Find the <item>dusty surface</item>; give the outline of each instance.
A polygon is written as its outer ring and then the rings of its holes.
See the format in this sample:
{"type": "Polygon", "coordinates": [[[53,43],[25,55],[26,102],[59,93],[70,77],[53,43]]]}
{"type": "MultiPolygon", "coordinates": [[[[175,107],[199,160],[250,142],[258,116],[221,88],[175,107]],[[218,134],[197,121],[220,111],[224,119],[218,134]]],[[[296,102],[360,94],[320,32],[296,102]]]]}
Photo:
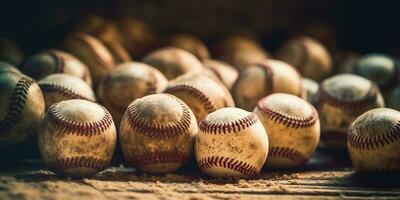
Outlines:
{"type": "Polygon", "coordinates": [[[58,177],[49,171],[38,161],[21,161],[17,163],[8,163],[2,162],[0,170],[0,199],[113,199],[187,199],[191,200],[214,199],[377,199],[400,199],[400,179],[394,177],[390,178],[382,176],[372,177],[354,174],[352,170],[344,160],[334,160],[324,154],[318,153],[308,165],[302,169],[286,172],[273,172],[265,169],[261,175],[250,180],[238,179],[211,179],[201,174],[195,169],[188,167],[174,174],[156,175],[141,173],[131,168],[122,166],[112,167],[92,178],[84,179],[67,179],[58,177]]]}

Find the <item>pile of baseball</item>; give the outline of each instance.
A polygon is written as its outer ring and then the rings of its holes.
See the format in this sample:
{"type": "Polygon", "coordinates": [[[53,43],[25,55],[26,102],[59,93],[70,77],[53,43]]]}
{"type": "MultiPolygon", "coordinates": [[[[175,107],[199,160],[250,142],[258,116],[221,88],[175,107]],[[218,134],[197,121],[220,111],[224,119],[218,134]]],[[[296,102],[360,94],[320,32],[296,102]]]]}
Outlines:
{"type": "MultiPolygon", "coordinates": [[[[26,57],[10,41],[1,40],[0,45],[0,132],[0,146],[5,147],[29,148],[28,143],[37,143],[43,162],[58,175],[78,178],[92,176],[108,167],[117,148],[121,149],[126,162],[143,172],[156,173],[169,173],[177,170],[195,158],[199,169],[206,175],[218,177],[250,177],[259,174],[262,168],[273,169],[285,169],[302,167],[310,160],[317,147],[339,152],[348,152],[357,172],[396,172],[400,170],[400,112],[395,110],[400,108],[399,65],[397,59],[385,54],[343,55],[335,63],[328,51],[318,40],[304,36],[294,37],[281,46],[273,57],[254,39],[244,36],[230,36],[214,45],[213,60],[204,42],[194,36],[181,34],[165,39],[160,45],[136,43],[138,38],[132,38],[128,22],[120,22],[126,30],[117,33],[118,25],[103,22],[103,29],[87,26],[67,35],[55,49],[48,49],[26,57]]],[[[142,37],[151,37],[143,32],[142,37]]]]}

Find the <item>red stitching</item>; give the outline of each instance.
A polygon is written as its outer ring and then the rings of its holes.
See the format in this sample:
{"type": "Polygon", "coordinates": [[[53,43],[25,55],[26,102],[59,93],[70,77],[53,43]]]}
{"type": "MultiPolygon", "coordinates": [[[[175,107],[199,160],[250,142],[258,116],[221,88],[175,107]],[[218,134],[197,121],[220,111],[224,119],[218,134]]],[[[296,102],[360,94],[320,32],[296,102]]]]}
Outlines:
{"type": "Polygon", "coordinates": [[[55,52],[51,51],[53,50],[48,50],[47,53],[48,53],[50,57],[52,57],[55,62],[56,68],[57,68],[57,72],[65,72],[65,60],[55,52]]]}
{"type": "Polygon", "coordinates": [[[141,155],[136,155],[129,159],[129,161],[133,164],[137,166],[144,166],[153,164],[166,163],[182,163],[186,161],[189,157],[188,153],[183,152],[179,151],[172,151],[168,152],[164,152],[148,153],[141,155]]]}
{"type": "Polygon", "coordinates": [[[107,167],[110,161],[108,160],[98,159],[100,158],[81,156],[83,157],[58,158],[50,161],[49,162],[49,166],[52,170],[57,172],[61,172],[67,169],[74,168],[89,168],[101,170],[107,167]]]}
{"type": "Polygon", "coordinates": [[[277,110],[272,109],[263,104],[267,102],[267,97],[265,97],[261,100],[260,100],[257,106],[258,110],[260,110],[263,115],[277,123],[297,129],[298,128],[305,128],[310,127],[314,125],[318,119],[318,114],[314,107],[310,107],[312,108],[312,112],[309,116],[305,117],[300,117],[289,115],[285,113],[283,113],[277,110]]]}
{"type": "Polygon", "coordinates": [[[22,112],[24,109],[26,101],[28,97],[28,93],[31,86],[31,85],[36,82],[34,80],[27,77],[21,77],[23,78],[19,79],[12,94],[10,98],[10,105],[8,110],[2,120],[0,120],[0,134],[3,134],[7,132],[13,127],[15,123],[17,123],[20,118],[21,118],[22,112]]]}
{"type": "Polygon", "coordinates": [[[137,111],[136,104],[129,105],[127,109],[127,114],[129,122],[129,126],[136,132],[144,135],[150,137],[164,139],[177,136],[186,133],[190,126],[191,122],[191,118],[190,111],[187,107],[183,102],[183,101],[171,95],[168,95],[173,98],[180,104],[182,112],[182,116],[180,120],[173,124],[166,124],[168,125],[160,124],[155,124],[144,120],[137,111]]]}
{"type": "Polygon", "coordinates": [[[308,158],[301,152],[291,148],[283,147],[271,147],[268,154],[269,157],[277,157],[284,158],[290,160],[291,160],[300,164],[303,164],[307,162],[308,160],[308,158]]]}
{"type": "Polygon", "coordinates": [[[104,116],[100,120],[91,122],[85,122],[73,121],[69,119],[64,117],[56,108],[58,106],[58,102],[50,106],[44,118],[44,121],[48,120],[51,125],[55,128],[63,132],[63,134],[74,134],[80,136],[91,136],[100,134],[107,130],[113,123],[112,118],[109,112],[102,105],[98,104],[104,111],[104,116]]]}
{"type": "Polygon", "coordinates": [[[195,87],[191,85],[185,84],[178,84],[180,85],[168,86],[165,90],[166,93],[180,92],[184,91],[189,93],[189,95],[199,98],[200,101],[204,106],[208,113],[210,113],[216,110],[216,107],[206,95],[195,87]]]}
{"type": "Polygon", "coordinates": [[[259,173],[260,169],[250,164],[243,161],[237,160],[233,158],[216,156],[209,156],[211,157],[206,157],[198,161],[199,168],[204,169],[216,167],[219,167],[233,170],[239,172],[248,176],[253,176],[259,173]]]}
{"type": "Polygon", "coordinates": [[[378,94],[379,90],[375,84],[371,84],[371,87],[368,93],[362,98],[358,100],[342,100],[328,93],[325,88],[322,85],[319,90],[319,94],[321,102],[320,104],[323,102],[342,109],[345,110],[352,110],[352,111],[365,109],[368,106],[372,104],[376,101],[376,97],[378,94]]]}
{"type": "Polygon", "coordinates": [[[265,90],[264,90],[266,95],[273,93],[274,86],[273,75],[273,71],[271,67],[263,63],[260,63],[256,65],[260,67],[263,69],[263,70],[265,74],[265,90]]]}
{"type": "Polygon", "coordinates": [[[353,147],[357,149],[366,150],[372,150],[391,144],[400,140],[400,121],[399,121],[395,124],[396,125],[386,132],[380,135],[370,136],[365,137],[357,135],[355,132],[357,132],[354,127],[354,123],[350,126],[348,132],[347,137],[349,144],[353,147]]]}
{"type": "Polygon", "coordinates": [[[253,113],[251,113],[245,117],[236,120],[231,122],[226,123],[220,122],[213,122],[205,118],[199,123],[199,127],[202,132],[212,134],[225,134],[234,132],[239,132],[244,129],[253,125],[258,122],[258,117],[253,113]]]}
{"type": "Polygon", "coordinates": [[[61,94],[61,95],[74,99],[82,99],[90,101],[95,101],[95,99],[88,97],[84,96],[69,88],[65,86],[59,84],[51,83],[39,83],[39,85],[41,89],[44,93],[52,93],[52,92],[61,94]]]}

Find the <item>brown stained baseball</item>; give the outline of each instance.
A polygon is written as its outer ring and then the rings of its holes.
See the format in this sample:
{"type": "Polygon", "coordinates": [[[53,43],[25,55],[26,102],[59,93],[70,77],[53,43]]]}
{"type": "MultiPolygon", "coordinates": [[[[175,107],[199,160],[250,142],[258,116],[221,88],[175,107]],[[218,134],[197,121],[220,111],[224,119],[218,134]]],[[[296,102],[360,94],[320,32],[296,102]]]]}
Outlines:
{"type": "Polygon", "coordinates": [[[315,81],[311,79],[305,78],[303,78],[302,81],[302,85],[303,93],[302,97],[305,99],[314,106],[316,106],[318,103],[318,96],[319,84],[315,81]]]}
{"type": "Polygon", "coordinates": [[[44,97],[46,110],[52,105],[59,102],[72,99],[82,99],[95,102],[96,98],[94,93],[91,87],[85,82],[81,79],[75,76],[64,74],[58,73],[60,74],[53,74],[46,77],[38,81],[39,87],[41,88],[44,97]]]}
{"type": "Polygon", "coordinates": [[[185,34],[177,34],[168,39],[168,44],[171,46],[179,48],[187,51],[191,53],[195,56],[201,61],[210,58],[210,54],[208,49],[201,39],[193,35],[185,34]]]}
{"type": "Polygon", "coordinates": [[[38,141],[40,153],[45,164],[54,172],[59,175],[76,178],[88,177],[94,175],[106,168],[109,164],[115,149],[117,137],[116,133],[116,129],[109,112],[104,107],[99,104],[84,100],[78,99],[73,99],[54,104],[48,109],[44,118],[41,124],[40,131],[38,137],[38,141]]]}
{"type": "Polygon", "coordinates": [[[109,110],[113,117],[114,121],[118,126],[122,116],[130,103],[139,98],[148,95],[162,92],[167,85],[168,81],[158,70],[146,64],[138,62],[129,62],[120,65],[110,73],[105,78],[98,87],[97,94],[101,103],[109,110]]]}
{"type": "Polygon", "coordinates": [[[143,62],[154,67],[160,71],[165,75],[168,80],[172,80],[181,75],[188,73],[201,73],[203,69],[203,65],[195,56],[188,52],[184,50],[174,47],[165,47],[154,51],[148,54],[143,60],[143,62]]]}
{"type": "Polygon", "coordinates": [[[199,133],[196,138],[195,147],[195,152],[198,165],[202,172],[209,176],[218,177],[249,177],[257,175],[260,171],[264,164],[268,154],[268,150],[269,146],[267,133],[264,127],[258,118],[256,114],[237,108],[223,108],[209,114],[206,118],[199,123],[199,133]]]}
{"type": "Polygon", "coordinates": [[[11,72],[17,73],[21,73],[16,67],[11,64],[7,62],[1,61],[0,59],[0,73],[11,72]]]}
{"type": "Polygon", "coordinates": [[[288,41],[279,48],[276,54],[276,58],[286,62],[297,68],[304,77],[310,78],[315,80],[320,81],[329,76],[333,71],[331,55],[328,51],[322,44],[310,37],[304,36],[298,36],[288,41]]]}
{"type": "Polygon", "coordinates": [[[385,91],[389,90],[398,84],[400,80],[400,75],[399,71],[400,67],[400,63],[394,58],[388,55],[374,53],[376,54],[368,54],[358,59],[354,64],[352,68],[352,73],[359,75],[372,81],[376,83],[380,87],[381,91],[385,91]]]}
{"type": "Polygon", "coordinates": [[[12,41],[7,39],[1,38],[0,39],[0,61],[6,62],[14,66],[18,66],[22,61],[24,57],[23,53],[16,44],[12,41]]]}
{"type": "Polygon", "coordinates": [[[328,149],[343,151],[347,149],[346,144],[346,136],[347,130],[352,122],[359,116],[368,110],[385,106],[383,98],[378,87],[372,82],[360,76],[349,74],[343,74],[341,75],[336,75],[322,82],[319,88],[319,103],[318,108],[321,125],[321,133],[322,141],[324,142],[328,149]]]}
{"type": "Polygon", "coordinates": [[[232,88],[234,83],[237,79],[239,75],[239,73],[235,68],[228,64],[222,61],[216,60],[208,59],[203,61],[204,69],[211,73],[211,76],[214,76],[224,83],[224,84],[230,91],[232,88]]]}
{"type": "Polygon", "coordinates": [[[266,166],[271,168],[282,169],[291,168],[305,165],[311,157],[315,150],[319,142],[320,136],[320,125],[317,111],[313,106],[304,100],[296,96],[282,93],[276,93],[263,98],[259,102],[253,112],[257,115],[268,133],[269,145],[269,152],[266,166]]]}
{"type": "Polygon", "coordinates": [[[20,66],[20,70],[25,74],[37,80],[39,80],[49,75],[56,73],[63,73],[75,76],[80,78],[84,81],[91,86],[92,82],[91,76],[89,70],[86,65],[73,55],[63,51],[51,49],[49,50],[43,51],[32,56],[27,58],[20,66]]]}
{"type": "Polygon", "coordinates": [[[240,72],[239,76],[232,89],[232,95],[237,106],[248,111],[252,111],[255,107],[261,98],[270,94],[279,92],[292,94],[298,96],[302,96],[303,93],[302,88],[302,80],[301,76],[293,67],[286,63],[281,61],[269,59],[259,63],[255,64],[240,72]]]}
{"type": "Polygon", "coordinates": [[[209,113],[213,112],[218,109],[225,107],[234,107],[235,105],[232,97],[228,90],[220,81],[212,79],[204,75],[200,74],[186,74],[170,82],[164,92],[171,94],[179,98],[185,102],[190,108],[193,112],[197,120],[199,121],[206,117],[209,113]]]}
{"type": "Polygon", "coordinates": [[[87,65],[91,74],[94,88],[96,88],[100,82],[111,70],[115,68],[115,62],[111,54],[108,49],[104,46],[102,42],[95,38],[89,35],[81,33],[75,33],[70,35],[64,40],[62,44],[62,48],[68,52],[74,55],[80,60],[87,65]]]}
{"type": "Polygon", "coordinates": [[[189,107],[181,100],[169,94],[153,94],[138,99],[130,104],[122,118],[119,135],[122,151],[127,161],[135,167],[145,172],[156,173],[166,173],[175,171],[181,167],[193,154],[193,146],[196,135],[198,131],[197,121],[189,107]]]}
{"type": "Polygon", "coordinates": [[[0,77],[0,146],[5,145],[10,145],[25,142],[25,141],[34,139],[38,131],[39,125],[44,113],[45,105],[42,93],[37,83],[32,79],[20,73],[12,72],[1,72],[0,77]]]}
{"type": "Polygon", "coordinates": [[[116,64],[121,64],[127,62],[132,61],[132,60],[129,54],[125,48],[121,45],[118,43],[114,43],[106,41],[103,41],[103,43],[107,49],[108,49],[112,56],[116,64]]]}
{"type": "Polygon", "coordinates": [[[348,141],[347,143],[351,159],[356,171],[362,172],[373,173],[400,172],[400,112],[392,109],[384,108],[377,108],[364,113],[355,120],[350,127],[347,135],[348,141]]]}

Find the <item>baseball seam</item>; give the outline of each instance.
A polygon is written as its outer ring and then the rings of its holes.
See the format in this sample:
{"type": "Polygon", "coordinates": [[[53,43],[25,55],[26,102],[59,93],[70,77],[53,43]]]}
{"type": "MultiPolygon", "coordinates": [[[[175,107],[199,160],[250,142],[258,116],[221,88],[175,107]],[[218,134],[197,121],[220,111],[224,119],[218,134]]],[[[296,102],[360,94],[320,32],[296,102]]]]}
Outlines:
{"type": "Polygon", "coordinates": [[[4,133],[11,129],[14,125],[21,118],[22,112],[24,109],[26,101],[28,97],[29,88],[35,81],[31,79],[26,77],[22,77],[17,83],[13,92],[10,98],[10,105],[8,110],[6,114],[0,122],[0,133],[4,133]]]}
{"type": "Polygon", "coordinates": [[[205,118],[199,123],[199,127],[202,132],[212,134],[223,134],[240,132],[242,130],[255,124],[258,120],[257,116],[253,113],[250,113],[250,114],[242,118],[227,123],[219,122],[214,122],[210,121],[205,118]]]}
{"type": "Polygon", "coordinates": [[[303,153],[294,149],[286,147],[271,147],[268,154],[268,157],[277,158],[284,158],[295,162],[301,164],[306,163],[308,159],[303,153]]]}
{"type": "Polygon", "coordinates": [[[39,85],[43,93],[57,93],[62,95],[63,96],[74,99],[81,99],[91,101],[95,101],[95,99],[82,95],[75,91],[70,88],[60,84],[52,83],[39,83],[39,85]]]}
{"type": "Polygon", "coordinates": [[[93,157],[79,156],[79,157],[59,158],[54,159],[49,161],[49,167],[53,170],[57,172],[63,171],[67,169],[76,168],[88,168],[101,170],[107,167],[109,163],[109,160],[106,160],[98,158],[93,157]]]}
{"type": "Polygon", "coordinates": [[[59,130],[64,134],[71,134],[81,136],[91,136],[98,135],[110,128],[113,123],[112,118],[109,112],[102,105],[98,104],[104,111],[104,116],[100,120],[89,122],[85,122],[73,121],[63,116],[57,109],[58,102],[49,107],[43,121],[48,121],[50,125],[59,130]]]}
{"type": "Polygon", "coordinates": [[[61,73],[65,72],[65,60],[60,56],[56,54],[58,53],[53,52],[50,50],[49,49],[48,54],[51,56],[55,62],[56,68],[58,73],[59,72],[63,72],[61,73]]]}
{"type": "Polygon", "coordinates": [[[370,136],[364,137],[360,136],[355,133],[356,131],[353,123],[349,128],[349,130],[347,136],[348,142],[351,147],[361,150],[372,150],[380,148],[398,141],[400,141],[400,121],[399,121],[390,129],[384,133],[380,135],[374,136],[370,136]]]}
{"type": "Polygon", "coordinates": [[[210,113],[216,110],[216,107],[212,102],[208,96],[204,94],[204,93],[194,86],[187,84],[177,84],[179,85],[169,86],[165,89],[166,94],[167,93],[180,92],[184,91],[189,93],[188,94],[194,97],[200,101],[203,105],[209,114],[210,113]]]}
{"type": "Polygon", "coordinates": [[[266,87],[264,91],[265,91],[265,95],[263,96],[273,93],[274,87],[274,76],[273,71],[271,67],[265,64],[261,63],[259,63],[258,66],[261,67],[264,72],[265,76],[265,87],[266,87]]]}
{"type": "Polygon", "coordinates": [[[253,176],[259,173],[260,169],[248,163],[232,158],[220,156],[209,156],[211,157],[206,157],[199,160],[198,159],[198,164],[200,169],[206,169],[210,168],[219,167],[228,169],[233,170],[237,172],[239,172],[248,176],[253,176]]]}
{"type": "Polygon", "coordinates": [[[175,99],[180,105],[182,114],[181,119],[177,122],[173,124],[166,124],[166,125],[158,123],[159,124],[153,124],[155,123],[145,121],[140,115],[137,111],[136,104],[129,105],[126,112],[128,119],[130,128],[136,132],[140,134],[144,135],[148,137],[164,139],[178,136],[187,132],[190,126],[191,122],[191,117],[189,108],[179,99],[171,95],[168,95],[175,99]]]}
{"type": "Polygon", "coordinates": [[[379,91],[379,90],[376,85],[371,83],[371,87],[368,92],[364,97],[357,100],[341,100],[334,96],[328,93],[325,88],[321,85],[319,92],[319,96],[321,101],[320,104],[326,103],[335,107],[345,110],[350,110],[355,111],[364,109],[369,105],[370,105],[376,101],[376,97],[379,91]]]}
{"type": "Polygon", "coordinates": [[[188,158],[189,157],[188,153],[187,153],[180,151],[165,151],[165,152],[145,153],[147,154],[133,156],[129,161],[133,164],[137,166],[143,166],[141,167],[148,165],[164,163],[181,163],[185,162],[188,158]]]}

